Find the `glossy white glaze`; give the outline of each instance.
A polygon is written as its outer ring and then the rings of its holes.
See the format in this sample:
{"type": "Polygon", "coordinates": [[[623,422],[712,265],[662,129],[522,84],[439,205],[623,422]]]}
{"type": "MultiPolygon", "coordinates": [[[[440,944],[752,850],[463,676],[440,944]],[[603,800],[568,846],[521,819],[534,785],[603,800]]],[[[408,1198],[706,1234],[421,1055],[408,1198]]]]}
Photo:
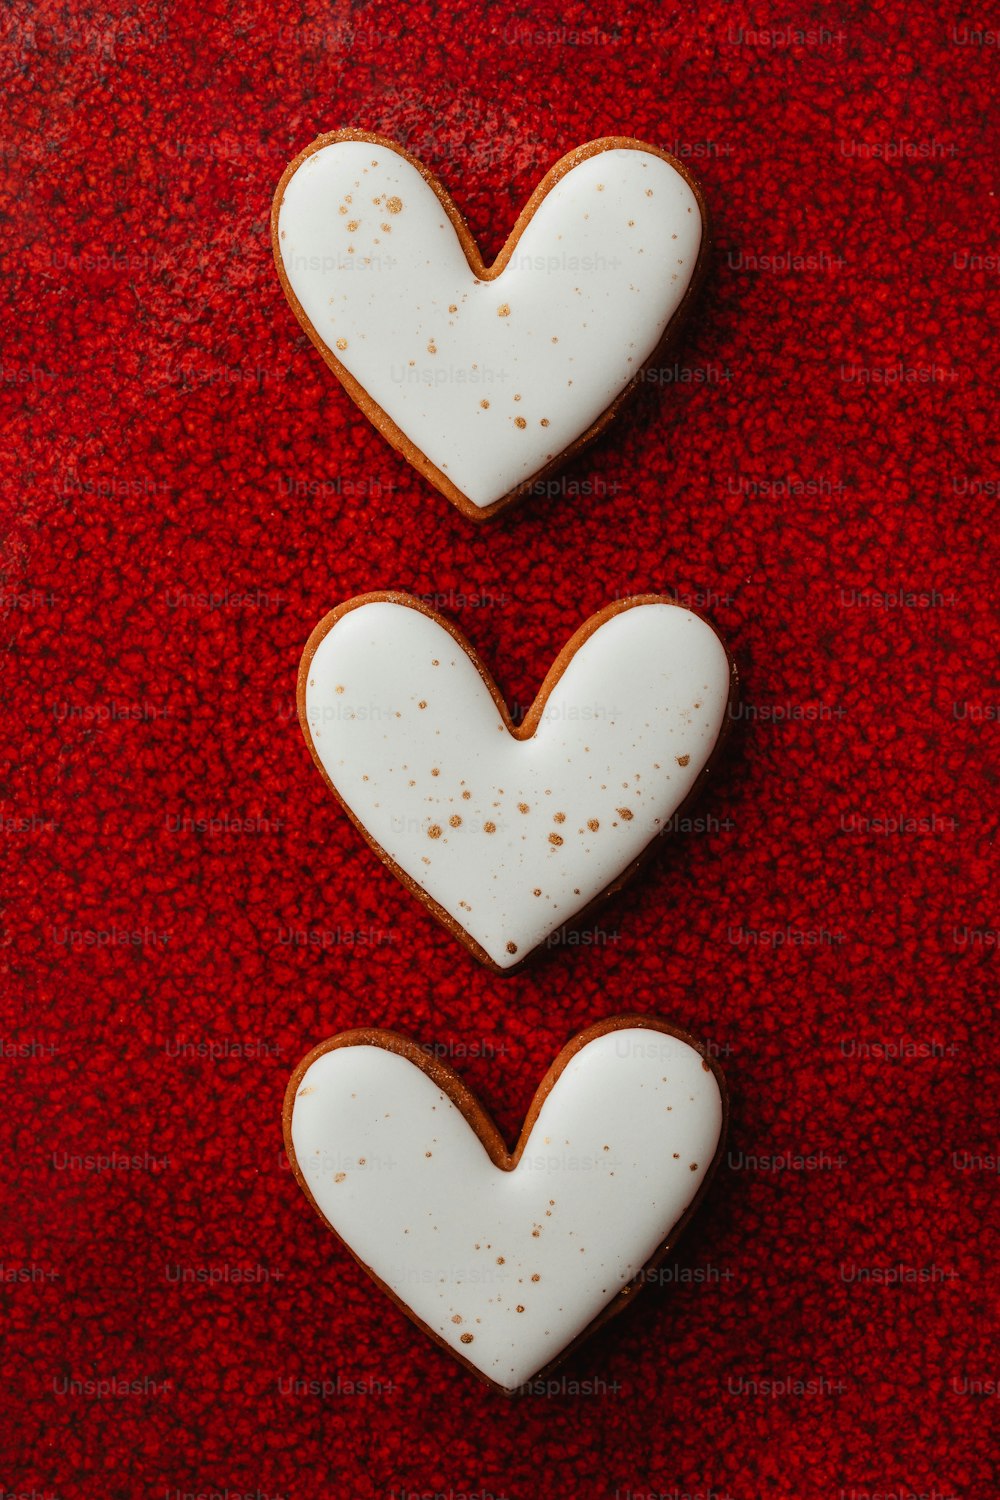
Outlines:
{"type": "Polygon", "coordinates": [[[278,246],[287,280],[314,330],[339,362],[408,438],[475,506],[486,507],[535,475],[586,431],[642,369],[680,304],[695,269],[703,231],[698,203],[687,181],[664,159],[643,149],[610,149],[583,160],[558,181],[538,208],[499,278],[478,281],[439,199],[414,166],[388,147],[341,140],[307,155],[287,183],[278,216],[278,246]]]}
{"type": "Polygon", "coordinates": [[[712,753],[725,722],[731,671],[722,642],[704,619],[668,602],[635,605],[611,616],[584,642],[549,695],[541,721],[531,739],[511,735],[473,662],[438,621],[402,603],[375,600],[343,613],[317,648],[306,682],[306,716],[315,750],[340,797],[382,849],[504,969],[520,962],[618,878],[658,834],[664,832],[712,753]]]}
{"type": "Polygon", "coordinates": [[[292,1110],[291,1137],[297,1164],[321,1213],[354,1253],[427,1327],[496,1384],[515,1390],[552,1361],[645,1266],[690,1206],[717,1150],[724,1115],[717,1080],[696,1051],[678,1038],[655,1030],[632,1028],[601,1034],[571,1058],[544,1103],[516,1169],[497,1168],[459,1110],[422,1070],[405,1058],[373,1045],[339,1047],[317,1058],[303,1075],[292,1110]]]}

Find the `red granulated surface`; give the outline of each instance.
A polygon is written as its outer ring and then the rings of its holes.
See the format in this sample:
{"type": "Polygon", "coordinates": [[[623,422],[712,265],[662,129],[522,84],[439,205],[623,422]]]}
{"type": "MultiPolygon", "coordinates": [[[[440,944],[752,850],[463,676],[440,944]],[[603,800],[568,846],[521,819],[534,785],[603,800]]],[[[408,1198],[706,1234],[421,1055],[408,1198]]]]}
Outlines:
{"type": "Polygon", "coordinates": [[[995,948],[996,680],[995,131],[988,122],[997,50],[982,33],[988,11],[924,3],[795,10],[748,3],[522,10],[433,5],[15,0],[3,12],[2,272],[3,649],[2,1364],[0,1492],[75,1497],[592,1497],[864,1500],[869,1494],[989,1500],[997,1493],[995,948]],[[680,355],[568,475],[567,494],[532,500],[477,530],[382,441],[333,380],[286,307],[270,258],[269,200],[285,163],[320,132],[351,125],[395,136],[445,180],[491,259],[538,178],[574,144],[622,132],[674,149],[701,177],[715,222],[714,265],[680,355]],[[482,971],[376,861],[322,786],[294,719],[297,658],[316,620],[351,594],[391,586],[430,597],[472,638],[512,701],[526,704],[570,632],[618,593],[674,588],[713,617],[740,664],[744,705],[695,822],[598,919],[589,945],[563,946],[508,982],[482,971]],[[384,1300],[316,1217],[283,1160],[279,1110],[288,1074],[306,1049],[348,1026],[390,1026],[443,1050],[513,1140],[539,1077],[572,1032],[622,1009],[661,1014],[712,1044],[733,1094],[729,1153],[663,1280],[562,1366],[552,1390],[508,1401],[482,1387],[384,1300]]]}

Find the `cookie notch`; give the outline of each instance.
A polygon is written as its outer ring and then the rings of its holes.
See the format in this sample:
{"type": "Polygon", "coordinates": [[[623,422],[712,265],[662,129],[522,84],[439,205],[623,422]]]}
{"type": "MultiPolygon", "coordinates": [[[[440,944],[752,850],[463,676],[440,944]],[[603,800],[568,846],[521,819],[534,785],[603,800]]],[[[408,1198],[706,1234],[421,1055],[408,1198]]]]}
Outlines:
{"type": "Polygon", "coordinates": [[[392,139],[375,133],[349,128],[322,134],[292,160],[283,173],[274,194],[271,212],[271,239],[273,255],[282,290],[299,323],[327,365],[359,409],[386,440],[466,517],[477,522],[489,520],[544,482],[595,441],[635,395],[648,369],[671,354],[700,292],[704,279],[712,237],[708,212],[701,186],[683,163],[654,145],[626,136],[601,137],[573,149],[553,165],[529,197],[496,259],[487,266],[459,208],[438,178],[420,160],[392,139]],[[590,426],[549,462],[490,505],[478,506],[417,447],[342,363],[314,327],[289,282],[281,251],[278,218],[288,183],[304,162],[316,152],[339,142],[360,142],[394,153],[415,169],[435,194],[454,229],[473,277],[485,282],[497,279],[509,263],[520,239],[547,195],[573,168],[589,158],[610,150],[632,150],[655,156],[670,166],[685,182],[696,200],[701,220],[701,235],[697,257],[687,288],[656,345],[638,371],[590,426]]]}

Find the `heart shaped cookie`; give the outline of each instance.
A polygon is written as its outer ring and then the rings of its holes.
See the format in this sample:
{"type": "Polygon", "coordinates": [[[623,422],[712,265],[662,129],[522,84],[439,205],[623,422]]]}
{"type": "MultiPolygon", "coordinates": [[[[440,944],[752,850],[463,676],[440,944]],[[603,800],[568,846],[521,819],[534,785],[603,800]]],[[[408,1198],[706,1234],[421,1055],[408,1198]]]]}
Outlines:
{"type": "Polygon", "coordinates": [[[404,594],[376,593],[349,600],[322,619],[306,646],[299,673],[299,717],[308,746],[327,783],[381,859],[479,959],[497,972],[510,971],[568,922],[620,887],[693,792],[722,738],[735,677],[726,649],[706,620],[662,596],[646,595],[618,601],[588,620],[559,655],[522,723],[516,728],[497,687],[463,636],[425,604],[404,594]]]}
{"type": "Polygon", "coordinates": [[[307,1055],[291,1079],[283,1109],[286,1148],[297,1179],[319,1214],[380,1286],[433,1338],[495,1387],[509,1394],[536,1378],[605,1319],[628,1304],[679,1235],[701,1198],[722,1149],[726,1117],[725,1085],[720,1072],[690,1039],[658,1019],[623,1015],[588,1028],[565,1046],[536,1092],[515,1151],[509,1154],[493,1122],[451,1069],[399,1035],[383,1031],[351,1031],[334,1037],[307,1055]]]}
{"type": "Polygon", "coordinates": [[[275,193],[271,235],[278,274],[293,311],[330,368],[383,435],[467,516],[487,518],[524,493],[599,433],[676,333],[693,299],[707,241],[707,224],[701,192],[680,163],[654,147],[620,136],[596,140],[560,159],[535,190],[495,262],[487,268],[461,215],[441,185],[416,159],[389,140],[352,129],[322,136],[288,166],[275,193]]]}

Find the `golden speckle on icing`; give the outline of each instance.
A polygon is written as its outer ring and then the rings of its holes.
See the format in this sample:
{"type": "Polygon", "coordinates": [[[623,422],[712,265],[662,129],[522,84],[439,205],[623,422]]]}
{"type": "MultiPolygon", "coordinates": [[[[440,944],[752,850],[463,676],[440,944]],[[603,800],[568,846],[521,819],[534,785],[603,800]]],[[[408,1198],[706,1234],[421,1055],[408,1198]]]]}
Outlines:
{"type": "Polygon", "coordinates": [[[336,348],[341,351],[346,350],[348,346],[348,342],[346,338],[341,337],[336,340],[336,348]]]}
{"type": "Polygon", "coordinates": [[[403,201],[397,196],[391,196],[386,201],[386,207],[389,213],[394,215],[400,213],[403,208],[403,201]]]}
{"type": "Polygon", "coordinates": [[[510,316],[511,309],[509,303],[501,303],[497,310],[497,315],[502,318],[510,316]]]}
{"type": "Polygon", "coordinates": [[[492,834],[496,832],[496,824],[491,821],[486,821],[483,826],[483,831],[488,834],[492,834]]]}
{"type": "Polygon", "coordinates": [[[677,756],[677,764],[682,767],[687,766],[690,761],[690,755],[677,756]]]}
{"type": "Polygon", "coordinates": [[[556,847],[562,846],[564,840],[559,834],[551,833],[548,836],[549,843],[556,847]]]}
{"type": "Polygon", "coordinates": [[[600,825],[598,819],[592,818],[587,821],[587,827],[593,832],[598,831],[600,825]]]}
{"type": "Polygon", "coordinates": [[[428,837],[435,840],[442,836],[442,830],[439,824],[432,824],[428,829],[428,837]]]}
{"type": "Polygon", "coordinates": [[[632,811],[628,808],[623,807],[617,809],[619,816],[625,821],[631,821],[633,817],[632,811]]]}
{"type": "Polygon", "coordinates": [[[457,828],[462,825],[462,820],[461,816],[457,814],[453,814],[449,819],[449,823],[452,828],[457,828]]]}
{"type": "Polygon", "coordinates": [[[519,429],[524,429],[527,425],[526,420],[522,417],[516,417],[514,420],[514,425],[519,429]]]}

